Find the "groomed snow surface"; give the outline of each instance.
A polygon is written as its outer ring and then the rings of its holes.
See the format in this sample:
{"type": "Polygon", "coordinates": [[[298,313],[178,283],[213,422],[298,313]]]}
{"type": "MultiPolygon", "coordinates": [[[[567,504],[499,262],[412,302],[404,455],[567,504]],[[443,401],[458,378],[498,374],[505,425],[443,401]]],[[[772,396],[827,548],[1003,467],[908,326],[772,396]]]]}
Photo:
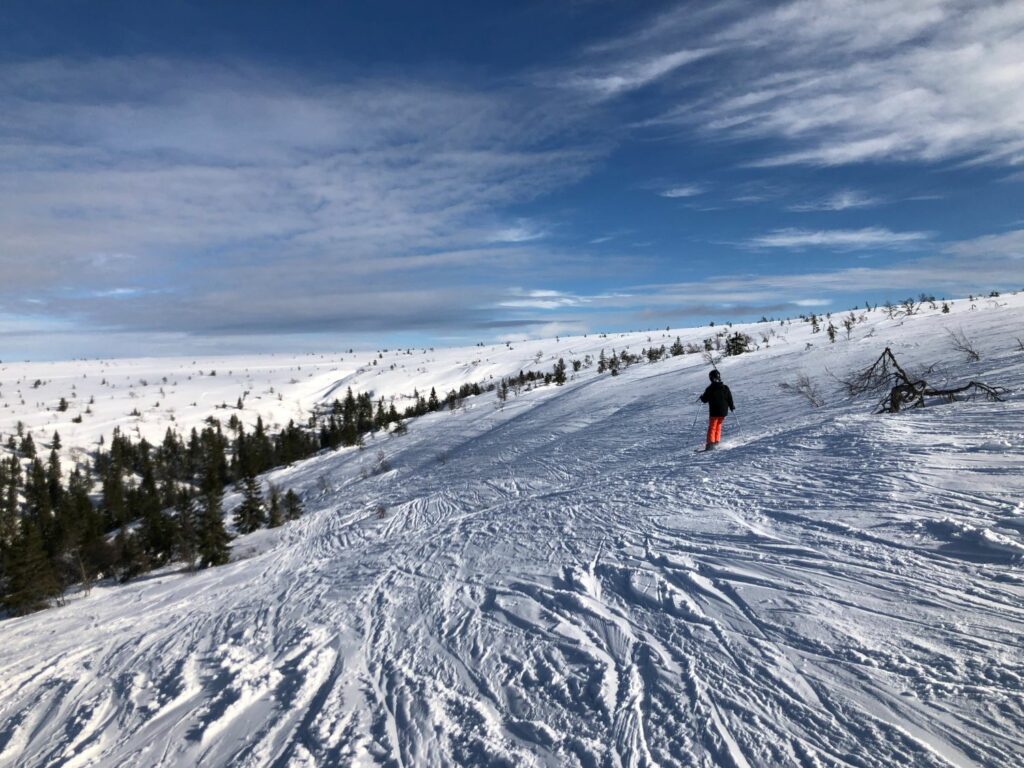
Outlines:
{"type": "MultiPolygon", "coordinates": [[[[801,322],[742,327],[755,337],[774,328],[769,347],[719,363],[739,408],[725,423],[723,451],[698,455],[704,418],[693,401],[707,382],[708,367],[699,353],[631,367],[615,378],[586,368],[564,387],[543,387],[499,403],[492,393],[410,423],[408,435],[369,437],[364,448],[324,454],[266,478],[302,492],[308,514],[292,524],[236,540],[232,564],[190,575],[171,568],[124,586],[103,585],[59,608],[0,623],[0,766],[960,766],[1024,765],[1024,350],[1024,295],[956,302],[952,311],[889,320],[880,309],[833,344],[801,322]],[[872,415],[873,399],[845,400],[833,378],[871,363],[888,344],[910,369],[941,363],[928,378],[936,384],[981,380],[1015,389],[1005,403],[961,402],[887,416],[872,415]],[[819,409],[779,387],[804,372],[828,401],[819,409]],[[982,356],[978,363],[953,350],[946,329],[963,330],[982,356]]],[[[279,422],[347,386],[391,396],[473,381],[608,350],[672,343],[676,330],[445,350],[355,354],[337,360],[132,361],[5,365],[1,386],[7,403],[17,382],[28,382],[25,403],[1,411],[49,436],[55,400],[74,378],[80,396],[119,369],[135,383],[144,367],[149,389],[174,381],[179,430],[222,399],[232,406],[244,387],[263,397],[267,420],[279,422]],[[218,377],[187,375],[215,366],[218,377]]],[[[145,395],[95,400],[112,423],[143,402],[135,423],[160,435],[167,425],[145,395]]],[[[719,329],[678,331],[684,342],[699,340],[719,329]]],[[[245,411],[250,421],[261,408],[250,394],[245,411]]],[[[79,436],[96,439],[87,419],[79,436]]]]}

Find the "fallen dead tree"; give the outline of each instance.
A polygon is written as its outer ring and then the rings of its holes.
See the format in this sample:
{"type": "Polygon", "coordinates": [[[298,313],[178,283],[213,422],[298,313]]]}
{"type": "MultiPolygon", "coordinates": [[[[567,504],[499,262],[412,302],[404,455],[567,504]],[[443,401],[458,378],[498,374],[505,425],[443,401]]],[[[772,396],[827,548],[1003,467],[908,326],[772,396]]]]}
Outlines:
{"type": "Polygon", "coordinates": [[[982,396],[991,401],[1001,401],[1010,390],[973,380],[963,385],[949,388],[936,388],[929,386],[924,377],[934,370],[934,365],[925,370],[921,376],[912,376],[899,364],[890,348],[886,347],[884,351],[872,365],[842,381],[850,396],[886,391],[878,402],[878,413],[895,413],[905,409],[924,406],[927,398],[936,398],[943,402],[952,402],[959,399],[970,399],[976,396],[982,396]]]}

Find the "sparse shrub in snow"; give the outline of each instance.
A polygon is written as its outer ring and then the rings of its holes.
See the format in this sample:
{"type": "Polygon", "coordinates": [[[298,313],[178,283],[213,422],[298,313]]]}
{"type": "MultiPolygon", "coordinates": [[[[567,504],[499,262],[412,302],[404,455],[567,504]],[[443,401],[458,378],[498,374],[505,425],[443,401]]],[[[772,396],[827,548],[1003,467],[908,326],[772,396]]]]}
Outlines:
{"type": "Polygon", "coordinates": [[[962,328],[957,331],[950,329],[946,329],[947,334],[951,341],[954,350],[962,353],[969,361],[978,362],[981,358],[974,345],[967,337],[962,328]]]}
{"type": "Polygon", "coordinates": [[[825,402],[817,387],[806,373],[801,372],[793,383],[783,382],[778,385],[784,391],[793,393],[802,397],[814,407],[819,407],[824,406],[825,402]]]}

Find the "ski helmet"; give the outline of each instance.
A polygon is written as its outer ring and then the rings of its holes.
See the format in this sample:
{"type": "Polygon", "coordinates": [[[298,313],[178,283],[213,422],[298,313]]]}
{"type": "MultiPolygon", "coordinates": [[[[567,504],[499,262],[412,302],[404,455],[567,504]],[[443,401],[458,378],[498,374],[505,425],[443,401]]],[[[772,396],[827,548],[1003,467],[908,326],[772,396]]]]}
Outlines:
{"type": "Polygon", "coordinates": [[[709,372],[709,379],[713,382],[721,381],[721,376],[720,372],[716,369],[709,372]]]}

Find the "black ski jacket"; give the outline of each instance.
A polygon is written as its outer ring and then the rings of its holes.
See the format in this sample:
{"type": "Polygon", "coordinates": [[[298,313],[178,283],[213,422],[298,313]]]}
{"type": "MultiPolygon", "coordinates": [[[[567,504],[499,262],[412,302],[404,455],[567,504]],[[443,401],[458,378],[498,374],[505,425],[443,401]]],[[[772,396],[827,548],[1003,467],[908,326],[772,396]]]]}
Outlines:
{"type": "Polygon", "coordinates": [[[733,401],[730,389],[721,382],[712,382],[700,397],[700,401],[709,405],[709,417],[725,417],[730,410],[736,410],[733,401]]]}

